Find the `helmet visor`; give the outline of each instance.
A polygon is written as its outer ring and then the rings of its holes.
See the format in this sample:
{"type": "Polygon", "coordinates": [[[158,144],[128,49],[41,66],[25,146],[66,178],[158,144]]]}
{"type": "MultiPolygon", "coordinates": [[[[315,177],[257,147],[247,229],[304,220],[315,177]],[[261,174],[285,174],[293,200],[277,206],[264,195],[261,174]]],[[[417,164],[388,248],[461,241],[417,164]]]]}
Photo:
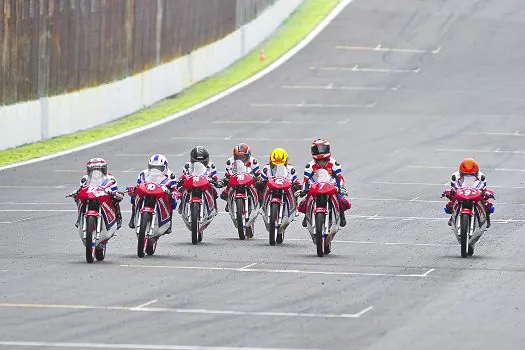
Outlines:
{"type": "Polygon", "coordinates": [[[314,145],[312,148],[312,154],[315,155],[321,155],[330,153],[330,147],[331,146],[327,145],[317,144],[319,145],[314,145]]]}

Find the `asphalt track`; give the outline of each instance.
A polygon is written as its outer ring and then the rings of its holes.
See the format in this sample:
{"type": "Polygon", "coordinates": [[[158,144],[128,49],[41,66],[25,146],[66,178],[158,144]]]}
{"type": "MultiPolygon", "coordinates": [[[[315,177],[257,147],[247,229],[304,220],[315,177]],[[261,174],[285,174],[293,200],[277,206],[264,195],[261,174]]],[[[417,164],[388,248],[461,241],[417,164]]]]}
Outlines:
{"type": "MultiPolygon", "coordinates": [[[[525,125],[522,112],[525,105],[525,38],[524,34],[525,3],[521,0],[472,1],[354,0],[314,41],[291,60],[261,80],[204,109],[160,127],[109,144],[46,161],[0,172],[0,347],[22,349],[67,347],[159,349],[262,348],[299,349],[519,349],[525,344],[524,321],[525,300],[521,294],[525,288],[524,225],[525,125]],[[260,219],[254,240],[239,241],[228,215],[220,214],[205,233],[203,244],[191,246],[190,236],[177,215],[173,234],[161,238],[155,257],[136,258],[134,233],[124,227],[109,244],[106,261],[87,265],[84,261],[81,242],[73,225],[75,219],[74,204],[63,197],[75,187],[90,156],[105,156],[122,187],[133,182],[152,152],[167,153],[172,169],[179,170],[193,145],[206,144],[220,168],[236,141],[248,140],[256,155],[266,155],[274,146],[286,147],[299,170],[308,161],[310,140],[320,135],[332,142],[333,156],[342,161],[353,206],[330,256],[318,259],[306,230],[294,221],[282,246],[270,247],[260,219]],[[478,158],[497,197],[493,227],[483,236],[472,258],[464,259],[448,226],[439,195],[457,163],[466,155],[478,158]]],[[[122,210],[130,210],[128,197],[122,210]]]]}

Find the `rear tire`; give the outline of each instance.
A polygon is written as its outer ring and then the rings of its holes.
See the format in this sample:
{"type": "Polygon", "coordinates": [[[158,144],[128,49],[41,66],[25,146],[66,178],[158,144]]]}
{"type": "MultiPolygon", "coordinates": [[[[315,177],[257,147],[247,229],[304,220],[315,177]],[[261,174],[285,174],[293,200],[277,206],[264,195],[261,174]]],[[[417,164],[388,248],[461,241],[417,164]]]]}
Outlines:
{"type": "Polygon", "coordinates": [[[461,214],[460,234],[461,254],[462,257],[465,258],[468,256],[468,236],[470,225],[470,215],[468,214],[461,214]]]}
{"type": "Polygon", "coordinates": [[[244,217],[242,214],[244,210],[244,199],[242,198],[236,198],[235,202],[236,206],[236,218],[237,228],[240,241],[245,239],[244,226],[244,217]]]}
{"type": "Polygon", "coordinates": [[[145,255],[145,242],[146,232],[148,229],[148,224],[152,225],[151,224],[152,214],[148,212],[142,212],[141,215],[140,222],[140,226],[138,236],[137,249],[137,253],[138,257],[143,258],[145,255]]]}
{"type": "Polygon", "coordinates": [[[199,241],[199,219],[200,203],[196,202],[192,202],[190,207],[191,215],[191,228],[192,240],[192,244],[196,245],[199,241]]]}
{"type": "Polygon", "coordinates": [[[86,219],[86,229],[85,250],[85,254],[86,260],[89,264],[94,262],[93,254],[93,250],[92,246],[93,242],[93,234],[94,230],[96,233],[96,218],[93,216],[88,216],[86,219]]]}
{"type": "Polygon", "coordinates": [[[317,256],[319,257],[323,257],[324,253],[323,252],[324,247],[323,246],[323,232],[325,220],[325,214],[323,213],[316,213],[315,216],[315,228],[316,238],[317,256]]]}
{"type": "Polygon", "coordinates": [[[269,242],[272,247],[276,244],[277,226],[276,224],[279,213],[279,203],[271,203],[270,208],[269,232],[269,242]]]}

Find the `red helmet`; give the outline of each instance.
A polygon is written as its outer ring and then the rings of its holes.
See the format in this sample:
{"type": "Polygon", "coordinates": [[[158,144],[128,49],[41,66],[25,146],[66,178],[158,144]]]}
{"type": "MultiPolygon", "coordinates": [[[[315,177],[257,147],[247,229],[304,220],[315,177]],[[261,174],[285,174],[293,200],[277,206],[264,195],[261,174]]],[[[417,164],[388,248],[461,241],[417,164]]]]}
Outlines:
{"type": "Polygon", "coordinates": [[[311,148],[311,152],[313,159],[317,161],[320,160],[327,160],[331,158],[330,144],[329,142],[323,139],[317,139],[312,142],[311,148]]]}
{"type": "Polygon", "coordinates": [[[250,159],[251,155],[251,149],[249,145],[244,143],[241,143],[234,147],[233,152],[234,160],[241,160],[242,162],[246,162],[250,159]]]}

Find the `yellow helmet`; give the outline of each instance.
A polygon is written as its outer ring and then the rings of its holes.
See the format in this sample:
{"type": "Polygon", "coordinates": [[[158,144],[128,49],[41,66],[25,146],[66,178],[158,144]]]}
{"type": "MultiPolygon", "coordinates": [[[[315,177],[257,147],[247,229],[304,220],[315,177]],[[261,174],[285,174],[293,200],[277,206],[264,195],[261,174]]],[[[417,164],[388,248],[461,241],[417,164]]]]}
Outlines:
{"type": "Polygon", "coordinates": [[[287,165],[288,161],[288,155],[286,151],[282,148],[276,148],[271,152],[270,157],[270,164],[273,165],[287,165]]]}

